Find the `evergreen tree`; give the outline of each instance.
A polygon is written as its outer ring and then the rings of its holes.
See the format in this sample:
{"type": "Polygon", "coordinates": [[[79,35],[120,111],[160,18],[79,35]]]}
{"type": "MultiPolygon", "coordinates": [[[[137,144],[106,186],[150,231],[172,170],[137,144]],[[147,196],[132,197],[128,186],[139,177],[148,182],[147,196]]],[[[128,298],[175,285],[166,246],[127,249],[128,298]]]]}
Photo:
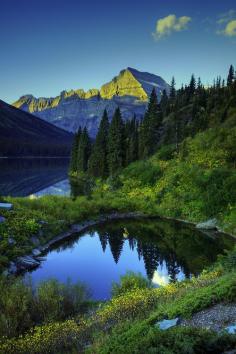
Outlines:
{"type": "Polygon", "coordinates": [[[229,71],[227,79],[227,86],[231,86],[234,80],[234,68],[231,64],[229,71]]]}
{"type": "Polygon", "coordinates": [[[82,130],[80,126],[78,130],[76,133],[75,133],[73,142],[71,151],[70,168],[69,166],[70,172],[70,173],[77,172],[77,163],[78,149],[81,136],[82,132],[82,130]]]}
{"type": "Polygon", "coordinates": [[[157,147],[158,139],[158,130],[160,127],[162,120],[162,113],[158,104],[155,89],[153,89],[150,98],[147,111],[146,112],[144,118],[140,127],[139,152],[139,158],[146,158],[155,152],[157,147]]]}
{"type": "Polygon", "coordinates": [[[89,171],[92,175],[96,177],[100,177],[104,178],[108,176],[108,163],[107,159],[108,151],[108,140],[109,124],[108,115],[106,110],[105,109],[100,123],[100,124],[94,145],[92,151],[91,156],[89,162],[89,171]]]}
{"type": "Polygon", "coordinates": [[[162,111],[165,116],[167,112],[168,100],[168,96],[166,90],[164,89],[162,93],[160,104],[161,110],[162,111]]]}
{"type": "Polygon", "coordinates": [[[175,87],[176,83],[175,84],[175,79],[173,76],[172,78],[170,90],[170,99],[173,101],[175,99],[176,95],[176,91],[175,87]]]}
{"type": "Polygon", "coordinates": [[[108,237],[109,237],[107,232],[101,231],[98,232],[100,242],[104,253],[106,251],[106,247],[108,242],[108,237]]]}
{"type": "Polygon", "coordinates": [[[108,240],[110,247],[111,252],[113,256],[115,263],[118,263],[120,256],[122,252],[124,242],[124,238],[120,231],[111,230],[108,235],[108,240]]]}
{"type": "Polygon", "coordinates": [[[121,113],[119,108],[117,108],[114,114],[110,125],[108,137],[108,163],[109,173],[110,175],[114,175],[117,171],[118,170],[124,166],[125,158],[125,143],[124,128],[124,124],[122,120],[121,113]]]}
{"type": "Polygon", "coordinates": [[[127,121],[125,125],[126,148],[126,159],[125,164],[127,165],[132,162],[137,160],[138,158],[138,129],[139,125],[137,121],[136,120],[136,116],[134,116],[131,121],[127,121]]]}
{"type": "Polygon", "coordinates": [[[196,81],[194,75],[192,74],[189,86],[189,98],[190,98],[194,95],[196,88],[196,81]]]}
{"type": "Polygon", "coordinates": [[[87,130],[87,128],[85,127],[82,132],[79,143],[78,149],[77,162],[77,166],[78,172],[86,172],[88,168],[88,161],[90,156],[91,150],[91,143],[87,130]]]}

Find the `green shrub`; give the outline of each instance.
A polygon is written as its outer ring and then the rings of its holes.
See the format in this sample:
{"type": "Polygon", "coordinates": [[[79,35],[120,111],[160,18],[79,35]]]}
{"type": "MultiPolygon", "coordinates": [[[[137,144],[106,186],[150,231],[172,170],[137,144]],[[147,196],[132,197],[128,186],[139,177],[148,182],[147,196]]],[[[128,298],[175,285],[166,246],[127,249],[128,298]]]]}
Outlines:
{"type": "Polygon", "coordinates": [[[67,284],[63,284],[58,281],[54,279],[52,279],[40,283],[36,290],[36,306],[41,317],[41,322],[49,322],[64,319],[76,314],[81,313],[85,309],[85,305],[89,298],[90,294],[87,288],[84,284],[78,283],[73,285],[68,279],[67,284]]]}
{"type": "Polygon", "coordinates": [[[0,336],[4,336],[11,337],[16,336],[24,332],[34,325],[48,322],[61,320],[84,313],[88,308],[90,304],[89,302],[90,294],[86,286],[80,283],[73,284],[69,281],[65,284],[60,283],[54,279],[40,283],[35,290],[30,281],[26,282],[19,278],[6,278],[2,276],[0,279],[0,336]]]}
{"type": "MultiPolygon", "coordinates": [[[[126,325],[122,326],[117,330],[112,333],[112,336],[107,337],[100,347],[96,348],[96,353],[105,354],[113,353],[116,354],[124,353],[129,354],[157,353],[162,354],[205,354],[209,353],[220,354],[226,350],[233,349],[236,344],[236,336],[231,336],[228,334],[215,334],[214,332],[192,328],[177,327],[166,331],[161,331],[153,326],[149,326],[143,323],[138,323],[130,328],[126,325]]],[[[88,352],[92,353],[93,349],[88,352]]]]}
{"type": "Polygon", "coordinates": [[[152,285],[151,281],[150,281],[144,277],[143,277],[141,273],[135,273],[131,271],[129,271],[124,275],[120,277],[120,281],[119,283],[115,283],[115,281],[112,285],[112,292],[111,290],[112,297],[122,295],[130,291],[138,289],[145,289],[150,288],[153,286],[152,285]]]}

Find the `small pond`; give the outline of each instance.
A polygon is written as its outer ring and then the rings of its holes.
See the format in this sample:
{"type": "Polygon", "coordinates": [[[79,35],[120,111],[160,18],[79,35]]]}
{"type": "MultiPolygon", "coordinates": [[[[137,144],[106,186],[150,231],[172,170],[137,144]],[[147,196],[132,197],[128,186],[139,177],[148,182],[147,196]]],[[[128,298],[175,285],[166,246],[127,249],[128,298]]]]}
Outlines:
{"type": "Polygon", "coordinates": [[[66,239],[58,243],[45,255],[45,259],[38,268],[26,275],[30,274],[34,285],[41,281],[53,278],[65,283],[69,277],[72,282],[80,281],[86,283],[90,289],[94,299],[104,300],[109,298],[112,282],[119,280],[120,276],[129,271],[138,272],[151,280],[154,286],[160,286],[170,282],[182,280],[198,274],[205,268],[211,265],[216,259],[218,254],[222,253],[224,249],[232,249],[235,243],[230,237],[212,232],[205,233],[198,231],[192,227],[181,223],[159,219],[140,219],[136,220],[129,220],[111,221],[92,228],[85,232],[66,239]]]}

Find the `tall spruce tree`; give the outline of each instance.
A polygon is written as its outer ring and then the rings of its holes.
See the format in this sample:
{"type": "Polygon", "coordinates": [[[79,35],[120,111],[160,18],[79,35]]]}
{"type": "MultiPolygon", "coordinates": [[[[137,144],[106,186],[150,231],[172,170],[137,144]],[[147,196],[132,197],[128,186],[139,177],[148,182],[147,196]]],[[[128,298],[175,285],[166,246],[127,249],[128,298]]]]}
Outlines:
{"type": "Polygon", "coordinates": [[[170,89],[170,99],[173,101],[175,99],[176,95],[176,91],[175,87],[176,83],[175,84],[175,79],[173,76],[172,79],[170,89]]]}
{"type": "Polygon", "coordinates": [[[146,158],[155,152],[157,147],[158,139],[158,130],[160,127],[162,120],[162,113],[158,104],[156,92],[154,88],[153,89],[150,98],[147,111],[146,112],[143,120],[140,126],[139,150],[139,158],[146,158]]]}
{"type": "Polygon", "coordinates": [[[192,74],[189,86],[189,94],[190,98],[194,95],[196,88],[196,80],[194,75],[192,74]]]}
{"type": "Polygon", "coordinates": [[[108,152],[108,140],[109,124],[108,115],[106,110],[105,109],[100,123],[100,124],[94,145],[93,146],[91,156],[89,160],[89,173],[96,177],[101,177],[103,178],[108,176],[108,162],[107,158],[108,152]]]}
{"type": "Polygon", "coordinates": [[[71,151],[70,168],[69,166],[70,173],[78,172],[77,171],[77,160],[79,144],[82,132],[82,130],[80,126],[78,130],[76,133],[75,133],[73,142],[71,151]]]}
{"type": "Polygon", "coordinates": [[[234,69],[233,65],[231,65],[229,71],[227,79],[227,86],[231,86],[233,82],[235,77],[234,76],[234,69]]]}
{"type": "Polygon", "coordinates": [[[136,119],[136,118],[135,114],[134,116],[131,120],[126,122],[125,127],[126,147],[126,159],[125,164],[127,165],[132,162],[137,160],[138,158],[138,129],[139,125],[136,119]]]}
{"type": "Polygon", "coordinates": [[[160,104],[161,109],[164,115],[166,115],[168,108],[167,110],[168,102],[168,96],[166,90],[164,89],[162,93],[160,104]]]}
{"type": "Polygon", "coordinates": [[[90,156],[91,150],[91,143],[87,130],[87,128],[85,127],[82,132],[79,143],[78,149],[77,162],[77,166],[78,172],[86,172],[88,168],[88,161],[90,156]]]}
{"type": "Polygon", "coordinates": [[[124,166],[125,160],[125,141],[124,128],[124,124],[122,120],[121,113],[119,108],[117,108],[114,114],[110,125],[108,137],[108,159],[109,175],[114,175],[117,171],[118,170],[124,166]]]}

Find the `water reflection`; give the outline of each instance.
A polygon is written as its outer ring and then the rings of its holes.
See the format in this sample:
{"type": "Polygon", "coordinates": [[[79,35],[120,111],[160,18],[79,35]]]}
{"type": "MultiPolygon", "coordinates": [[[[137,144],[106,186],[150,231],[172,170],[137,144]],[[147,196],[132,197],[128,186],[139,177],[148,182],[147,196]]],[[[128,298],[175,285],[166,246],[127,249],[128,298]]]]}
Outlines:
{"type": "Polygon", "coordinates": [[[120,276],[128,271],[140,272],[152,281],[154,285],[158,286],[177,281],[199,274],[203,268],[211,265],[216,259],[218,254],[222,253],[224,249],[231,249],[235,243],[226,236],[213,234],[209,237],[200,232],[179,223],[154,219],[142,219],[140,220],[126,220],[109,222],[90,229],[90,231],[73,237],[56,244],[46,257],[41,267],[32,273],[33,281],[37,282],[52,277],[65,281],[69,276],[73,281],[82,280],[93,290],[94,298],[101,299],[109,297],[112,281],[118,281],[120,276]],[[126,231],[124,237],[124,228],[126,231]]]}
{"type": "Polygon", "coordinates": [[[12,196],[16,197],[23,196],[28,196],[32,194],[36,194],[41,191],[38,195],[51,194],[61,194],[63,189],[69,196],[70,192],[70,187],[67,178],[69,159],[63,158],[38,159],[36,158],[33,159],[30,158],[26,159],[0,159],[0,195],[5,196],[12,196]],[[62,184],[57,185],[60,181],[62,184]],[[67,180],[67,184],[63,181],[67,180]],[[65,187],[67,191],[64,190],[65,187]]]}

